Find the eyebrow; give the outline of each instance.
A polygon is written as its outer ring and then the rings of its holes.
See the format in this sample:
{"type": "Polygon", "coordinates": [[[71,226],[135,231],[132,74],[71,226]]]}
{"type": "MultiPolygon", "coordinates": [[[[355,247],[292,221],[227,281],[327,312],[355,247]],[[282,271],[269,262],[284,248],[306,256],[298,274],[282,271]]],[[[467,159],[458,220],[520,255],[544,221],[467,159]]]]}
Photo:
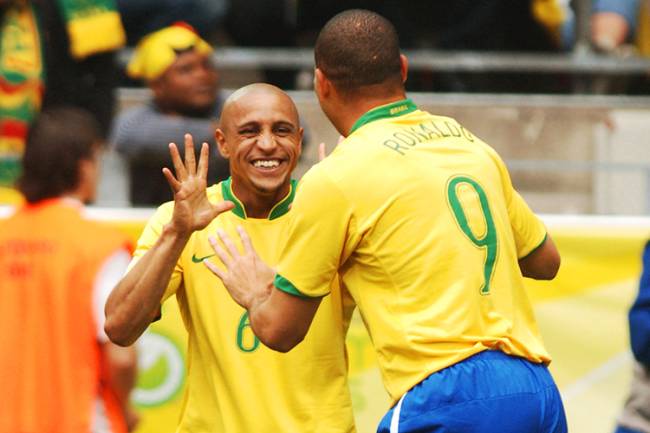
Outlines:
{"type": "MultiPolygon", "coordinates": [[[[283,120],[279,120],[272,123],[273,128],[274,127],[279,126],[287,126],[292,128],[293,129],[297,129],[297,125],[289,121],[283,120]]],[[[242,124],[236,125],[236,129],[239,129],[247,127],[257,127],[260,125],[260,121],[252,120],[242,124]]]]}
{"type": "Polygon", "coordinates": [[[274,121],[273,126],[288,126],[292,128],[292,129],[296,129],[298,127],[293,123],[289,121],[281,120],[276,122],[275,123],[274,121]]]}
{"type": "Polygon", "coordinates": [[[235,128],[238,130],[247,127],[257,127],[259,126],[259,122],[257,121],[248,121],[248,122],[241,124],[235,125],[235,128]]]}

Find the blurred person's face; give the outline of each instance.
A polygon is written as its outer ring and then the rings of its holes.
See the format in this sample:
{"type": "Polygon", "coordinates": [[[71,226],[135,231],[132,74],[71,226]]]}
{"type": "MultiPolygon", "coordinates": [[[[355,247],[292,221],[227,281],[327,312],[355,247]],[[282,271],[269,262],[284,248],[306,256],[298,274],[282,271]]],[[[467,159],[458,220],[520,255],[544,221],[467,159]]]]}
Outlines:
{"type": "Polygon", "coordinates": [[[217,98],[218,75],[215,67],[211,60],[210,55],[201,54],[193,50],[189,50],[179,54],[173,64],[167,69],[163,75],[150,83],[157,103],[165,113],[195,116],[203,116],[211,114],[217,98]]]}
{"type": "Polygon", "coordinates": [[[246,200],[241,195],[265,196],[288,193],[290,178],[300,156],[303,130],[299,125],[298,114],[292,100],[284,93],[263,89],[250,92],[224,107],[220,128],[215,132],[221,154],[229,159],[230,169],[233,180],[233,185],[238,187],[235,192],[241,200],[246,200]]]}

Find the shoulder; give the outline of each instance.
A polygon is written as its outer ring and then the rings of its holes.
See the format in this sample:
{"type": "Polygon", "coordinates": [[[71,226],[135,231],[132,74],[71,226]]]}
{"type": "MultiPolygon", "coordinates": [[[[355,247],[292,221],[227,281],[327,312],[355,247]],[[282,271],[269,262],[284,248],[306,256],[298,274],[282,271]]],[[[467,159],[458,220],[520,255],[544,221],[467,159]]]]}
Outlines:
{"type": "MultiPolygon", "coordinates": [[[[350,169],[350,166],[342,167],[337,164],[337,159],[329,157],[312,167],[302,178],[298,184],[296,196],[294,203],[311,203],[315,202],[319,203],[323,206],[334,206],[338,207],[345,206],[349,201],[345,191],[345,186],[350,180],[349,174],[354,174],[354,170],[350,169]]],[[[356,178],[359,176],[357,171],[356,178]]]]}

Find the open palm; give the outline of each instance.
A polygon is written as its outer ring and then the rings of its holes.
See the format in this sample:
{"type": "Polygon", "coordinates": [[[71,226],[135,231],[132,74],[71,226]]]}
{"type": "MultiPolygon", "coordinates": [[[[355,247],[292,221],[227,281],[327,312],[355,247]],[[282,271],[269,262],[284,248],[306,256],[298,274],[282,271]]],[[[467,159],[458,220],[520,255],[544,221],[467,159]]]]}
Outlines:
{"type": "Polygon", "coordinates": [[[195,158],[193,140],[191,134],[185,134],[184,138],[185,154],[185,162],[181,158],[176,143],[170,143],[169,147],[175,175],[167,168],[163,168],[163,173],[173,191],[175,204],[171,223],[180,233],[190,233],[204,228],[215,218],[220,214],[233,208],[234,204],[228,201],[224,201],[214,204],[209,201],[206,193],[209,151],[207,142],[202,144],[198,165],[195,158]]]}

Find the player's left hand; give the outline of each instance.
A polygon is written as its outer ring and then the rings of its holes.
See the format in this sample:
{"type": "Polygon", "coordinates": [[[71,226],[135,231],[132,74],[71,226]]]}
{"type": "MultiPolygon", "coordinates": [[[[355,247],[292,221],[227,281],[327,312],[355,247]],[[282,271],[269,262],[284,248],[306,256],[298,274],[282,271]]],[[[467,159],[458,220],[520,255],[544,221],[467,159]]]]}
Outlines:
{"type": "MultiPolygon", "coordinates": [[[[326,145],[324,142],[320,142],[317,149],[318,157],[318,162],[323,161],[327,156],[326,145]]],[[[341,135],[340,135],[337,141],[337,145],[341,143],[341,142],[346,138],[341,135]]]]}
{"type": "Polygon", "coordinates": [[[234,300],[241,306],[249,311],[268,298],[271,293],[275,271],[264,262],[255,251],[249,236],[242,227],[237,227],[238,232],[244,247],[244,253],[240,252],[230,238],[224,231],[220,230],[217,233],[224,247],[212,235],[208,239],[216,254],[225,267],[225,271],[206,259],[204,263],[215,275],[219,277],[234,300]]]}

